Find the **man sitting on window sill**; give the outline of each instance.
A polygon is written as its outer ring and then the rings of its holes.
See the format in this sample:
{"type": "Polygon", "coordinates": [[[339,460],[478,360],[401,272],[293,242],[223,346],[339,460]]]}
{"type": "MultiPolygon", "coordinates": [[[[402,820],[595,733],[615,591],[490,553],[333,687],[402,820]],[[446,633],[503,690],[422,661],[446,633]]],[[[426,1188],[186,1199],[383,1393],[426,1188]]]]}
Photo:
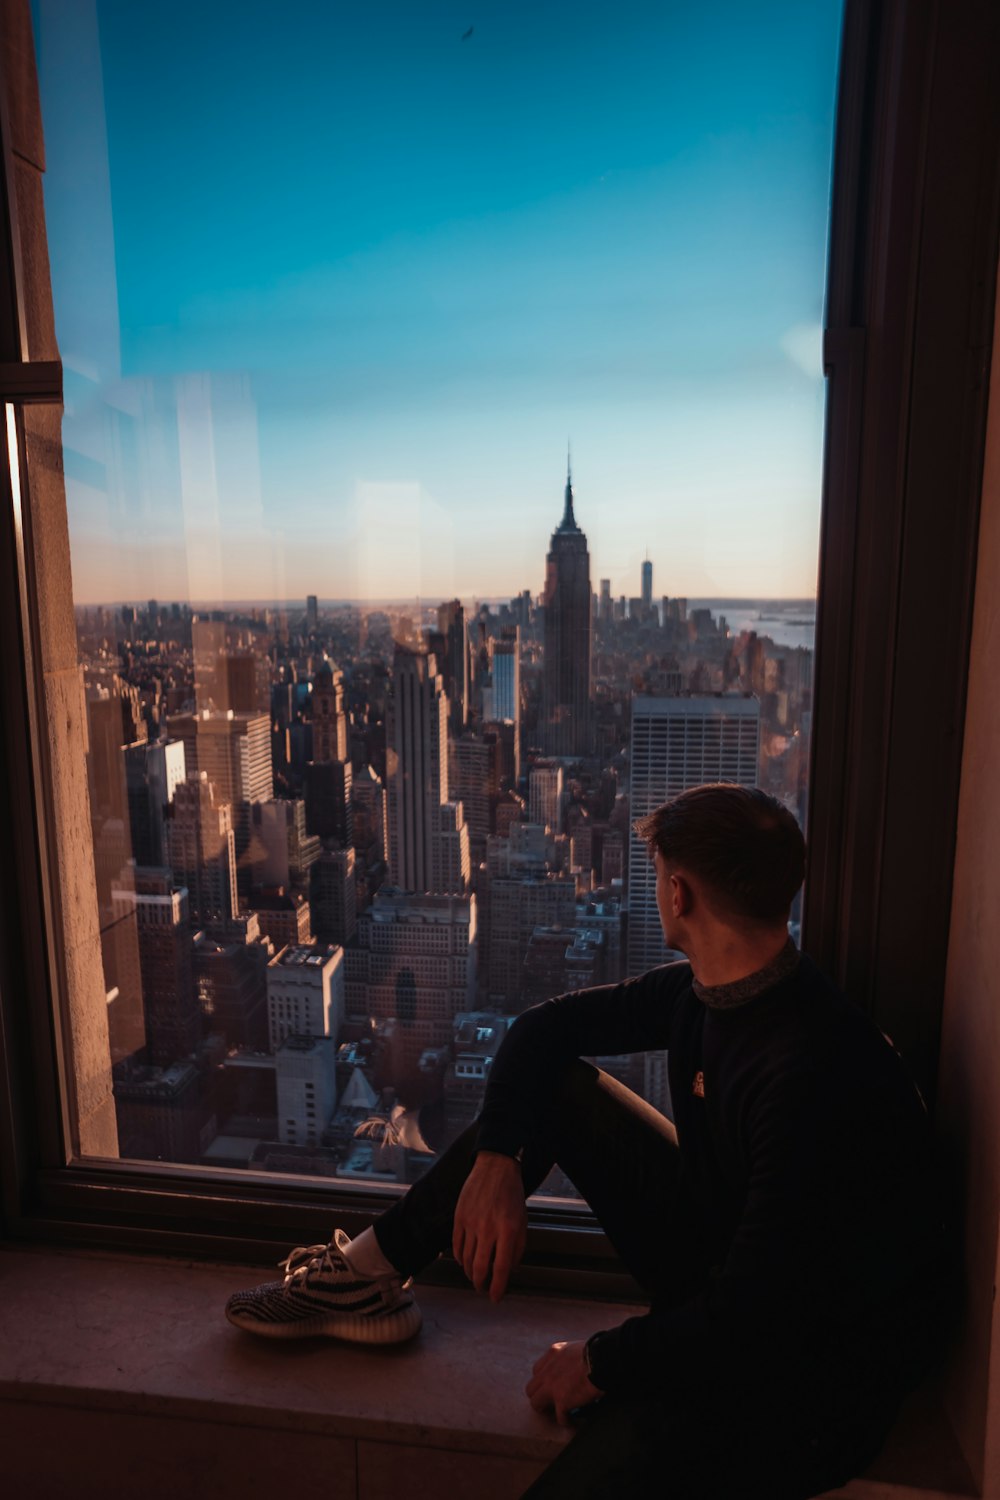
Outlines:
{"type": "Polygon", "coordinates": [[[499,1302],[526,1243],[526,1200],[557,1162],[592,1209],[621,1258],[650,1299],[650,1310],[584,1342],[555,1343],[537,1361],[525,1391],[534,1408],[579,1425],[575,1438],[527,1493],[534,1500],[595,1500],[628,1486],[656,1484],[677,1500],[799,1500],[843,1483],[876,1456],[903,1395],[930,1367],[946,1306],[945,1241],[933,1182],[929,1125],[922,1101],[890,1043],[792,944],[787,931],[789,909],[805,872],[802,834],[788,809],[761,791],[721,783],[687,790],[637,825],[655,860],[657,901],[666,942],[688,956],[639,978],[550,1000],[519,1017],[497,1054],[481,1116],[375,1224],[352,1242],[339,1230],[330,1245],[295,1250],[284,1263],[285,1279],[231,1297],[226,1314],[238,1327],[274,1337],[326,1334],[373,1343],[408,1339],[421,1324],[408,1280],[450,1246],[477,1290],[499,1302]],[[615,1080],[580,1058],[666,1048],[674,1123],[615,1080]]]}

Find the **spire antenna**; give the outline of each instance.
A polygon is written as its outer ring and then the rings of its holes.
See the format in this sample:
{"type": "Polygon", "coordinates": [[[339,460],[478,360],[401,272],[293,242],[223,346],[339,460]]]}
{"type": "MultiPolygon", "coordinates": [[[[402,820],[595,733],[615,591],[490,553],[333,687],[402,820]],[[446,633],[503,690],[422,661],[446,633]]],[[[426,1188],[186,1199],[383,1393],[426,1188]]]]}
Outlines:
{"type": "Polygon", "coordinates": [[[567,447],[567,476],[564,497],[564,511],[562,520],[558,528],[559,532],[575,532],[579,530],[574,516],[570,445],[568,440],[567,447]]]}

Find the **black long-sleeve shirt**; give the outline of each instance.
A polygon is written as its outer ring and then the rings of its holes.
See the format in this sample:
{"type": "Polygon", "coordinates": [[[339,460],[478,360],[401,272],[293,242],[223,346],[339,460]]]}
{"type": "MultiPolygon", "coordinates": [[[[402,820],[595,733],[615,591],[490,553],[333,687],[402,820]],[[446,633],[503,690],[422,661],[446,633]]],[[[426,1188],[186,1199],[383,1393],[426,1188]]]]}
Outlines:
{"type": "Polygon", "coordinates": [[[514,1024],[494,1062],[481,1120],[479,1147],[512,1155],[531,1140],[536,1119],[566,1066],[575,1058],[665,1049],[681,1160],[680,1212],[704,1249],[704,1288],[678,1303],[666,1285],[648,1313],[601,1334],[592,1347],[594,1382],[607,1391],[637,1380],[663,1384],[666,1375],[797,1378],[805,1367],[837,1379],[863,1361],[871,1373],[918,1357],[903,1344],[924,1345],[914,1327],[940,1261],[941,1225],[931,1181],[929,1127],[922,1101],[897,1054],[877,1028],[803,957],[794,973],[752,1000],[732,1009],[710,1009],[694,994],[689,963],[669,964],[625,983],[566,995],[529,1010],[514,1024]]]}

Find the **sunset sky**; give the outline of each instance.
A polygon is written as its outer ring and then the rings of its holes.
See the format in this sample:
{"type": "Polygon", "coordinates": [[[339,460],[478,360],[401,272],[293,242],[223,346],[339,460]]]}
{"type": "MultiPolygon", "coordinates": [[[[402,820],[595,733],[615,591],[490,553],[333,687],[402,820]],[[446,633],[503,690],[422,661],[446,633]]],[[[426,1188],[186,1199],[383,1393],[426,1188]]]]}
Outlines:
{"type": "Polygon", "coordinates": [[[815,589],[823,409],[820,346],[840,3],[638,0],[626,7],[566,0],[327,0],[277,9],[269,0],[35,0],[47,159],[46,199],[57,329],[66,372],[66,465],[76,601],[285,598],[498,596],[541,587],[548,539],[561,514],[567,440],[571,440],[578,521],[589,537],[593,581],[633,595],[648,548],[657,595],[803,597],[815,589]]]}

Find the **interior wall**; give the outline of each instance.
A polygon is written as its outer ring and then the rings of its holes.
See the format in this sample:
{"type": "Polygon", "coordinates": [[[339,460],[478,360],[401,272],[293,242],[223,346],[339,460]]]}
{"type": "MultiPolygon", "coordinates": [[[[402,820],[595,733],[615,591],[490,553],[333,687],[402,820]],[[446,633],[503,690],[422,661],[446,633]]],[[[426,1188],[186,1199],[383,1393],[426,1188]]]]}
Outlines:
{"type": "MultiPolygon", "coordinates": [[[[937,1119],[961,1178],[965,1226],[965,1316],[948,1381],[949,1413],[973,1474],[987,1500],[1000,1500],[1000,1310],[994,1301],[998,1274],[998,1222],[1000,1218],[1000,689],[1000,317],[995,325],[976,585],[944,1011],[937,1119]]],[[[941,525],[947,525],[947,496],[941,496],[941,525]]],[[[926,871],[915,878],[934,880],[934,871],[926,871]]],[[[928,688],[928,709],[932,711],[933,691],[928,688]]]]}

